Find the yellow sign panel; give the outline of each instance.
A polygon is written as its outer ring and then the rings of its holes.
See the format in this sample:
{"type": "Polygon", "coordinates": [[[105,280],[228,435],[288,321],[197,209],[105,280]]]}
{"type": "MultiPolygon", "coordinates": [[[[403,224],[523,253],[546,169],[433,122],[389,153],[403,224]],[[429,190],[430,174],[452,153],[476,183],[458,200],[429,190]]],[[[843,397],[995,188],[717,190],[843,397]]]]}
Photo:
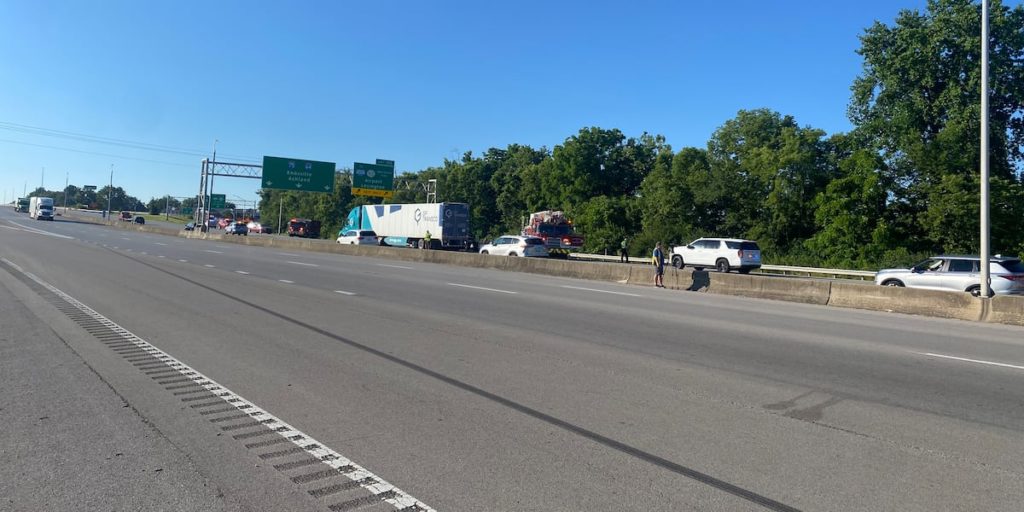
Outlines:
{"type": "Polygon", "coordinates": [[[358,188],[354,187],[351,189],[353,195],[362,196],[381,197],[390,199],[394,194],[394,190],[385,190],[362,188],[358,188]]]}

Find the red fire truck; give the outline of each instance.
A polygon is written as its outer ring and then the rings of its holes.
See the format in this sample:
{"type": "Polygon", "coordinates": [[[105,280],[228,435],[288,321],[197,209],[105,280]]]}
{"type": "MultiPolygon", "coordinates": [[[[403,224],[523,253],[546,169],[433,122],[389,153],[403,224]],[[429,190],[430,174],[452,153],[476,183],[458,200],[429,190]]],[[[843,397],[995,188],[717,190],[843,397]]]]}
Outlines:
{"type": "Polygon", "coordinates": [[[546,210],[530,214],[528,221],[522,232],[522,236],[535,236],[543,239],[551,257],[567,258],[569,253],[581,251],[584,241],[584,237],[576,233],[572,224],[562,211],[546,210]]]}

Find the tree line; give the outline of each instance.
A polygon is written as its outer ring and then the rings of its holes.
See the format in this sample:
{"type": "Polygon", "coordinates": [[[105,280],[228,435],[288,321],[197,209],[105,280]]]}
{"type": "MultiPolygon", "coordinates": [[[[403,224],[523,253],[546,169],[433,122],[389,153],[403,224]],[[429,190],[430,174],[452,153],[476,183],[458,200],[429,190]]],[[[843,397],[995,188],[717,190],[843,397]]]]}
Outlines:
{"type": "MultiPolygon", "coordinates": [[[[426,196],[421,184],[436,178],[439,201],[469,203],[474,233],[480,240],[519,231],[528,212],[546,209],[565,209],[586,238],[587,252],[615,251],[623,238],[628,238],[633,254],[647,253],[656,241],[679,244],[701,236],[738,236],[759,241],[768,262],[865,269],[904,264],[934,253],[976,253],[979,245],[980,65],[980,6],[968,0],[930,0],[925,11],[902,10],[892,25],[876,22],[860,35],[861,74],[852,82],[848,113],[853,129],[832,135],[768,108],[741,110],[713,133],[704,147],[672,148],[661,135],[628,136],[617,129],[585,127],[550,149],[514,144],[444,161],[442,165],[398,176],[399,188],[390,203],[425,202],[426,196]]],[[[994,0],[990,9],[990,87],[991,237],[994,253],[1024,254],[1024,181],[1024,7],[1009,8],[994,0]]],[[[325,236],[332,236],[351,207],[373,200],[351,196],[348,170],[338,171],[335,194],[316,197],[303,193],[262,190],[261,212],[277,209],[325,221],[325,236]]]]}

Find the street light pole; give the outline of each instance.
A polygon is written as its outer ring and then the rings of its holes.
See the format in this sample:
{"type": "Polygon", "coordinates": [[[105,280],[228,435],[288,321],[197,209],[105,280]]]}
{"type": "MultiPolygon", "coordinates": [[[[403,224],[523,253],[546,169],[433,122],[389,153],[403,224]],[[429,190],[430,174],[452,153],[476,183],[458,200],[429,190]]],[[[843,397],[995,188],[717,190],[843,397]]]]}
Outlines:
{"type": "Polygon", "coordinates": [[[989,114],[988,88],[989,20],[988,8],[989,0],[982,0],[981,69],[981,129],[980,152],[981,177],[980,206],[980,296],[988,298],[991,294],[990,285],[990,257],[989,236],[990,232],[989,219],[989,114]]]}
{"type": "Polygon", "coordinates": [[[112,186],[112,180],[114,164],[111,164],[110,178],[110,182],[108,188],[108,201],[106,217],[109,222],[111,210],[112,186]]]}
{"type": "Polygon", "coordinates": [[[66,182],[64,192],[64,213],[66,216],[67,212],[67,199],[68,193],[69,177],[69,173],[70,172],[66,171],[66,182]]]}

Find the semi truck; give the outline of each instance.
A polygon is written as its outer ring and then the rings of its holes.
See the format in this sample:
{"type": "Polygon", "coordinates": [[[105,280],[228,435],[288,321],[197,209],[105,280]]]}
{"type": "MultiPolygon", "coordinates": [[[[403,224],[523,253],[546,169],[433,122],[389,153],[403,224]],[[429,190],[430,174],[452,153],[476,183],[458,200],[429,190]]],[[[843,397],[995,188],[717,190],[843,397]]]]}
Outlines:
{"type": "Polygon", "coordinates": [[[562,211],[546,210],[530,214],[529,218],[521,233],[524,236],[534,236],[543,239],[551,257],[567,258],[570,253],[577,252],[582,249],[584,242],[584,237],[576,232],[571,222],[562,211]]]}
{"type": "Polygon", "coordinates": [[[27,213],[29,209],[30,202],[29,198],[18,198],[16,204],[15,211],[21,213],[27,213]]]}
{"type": "Polygon", "coordinates": [[[424,240],[427,232],[430,233],[429,249],[464,249],[471,239],[469,228],[469,205],[464,203],[443,203],[366,205],[354,208],[349,213],[346,224],[342,230],[372,230],[377,234],[380,245],[425,248],[424,240]]]}
{"type": "Polygon", "coordinates": [[[30,201],[29,212],[30,217],[37,220],[48,220],[52,221],[54,213],[53,208],[53,199],[48,197],[32,197],[30,201]]]}

